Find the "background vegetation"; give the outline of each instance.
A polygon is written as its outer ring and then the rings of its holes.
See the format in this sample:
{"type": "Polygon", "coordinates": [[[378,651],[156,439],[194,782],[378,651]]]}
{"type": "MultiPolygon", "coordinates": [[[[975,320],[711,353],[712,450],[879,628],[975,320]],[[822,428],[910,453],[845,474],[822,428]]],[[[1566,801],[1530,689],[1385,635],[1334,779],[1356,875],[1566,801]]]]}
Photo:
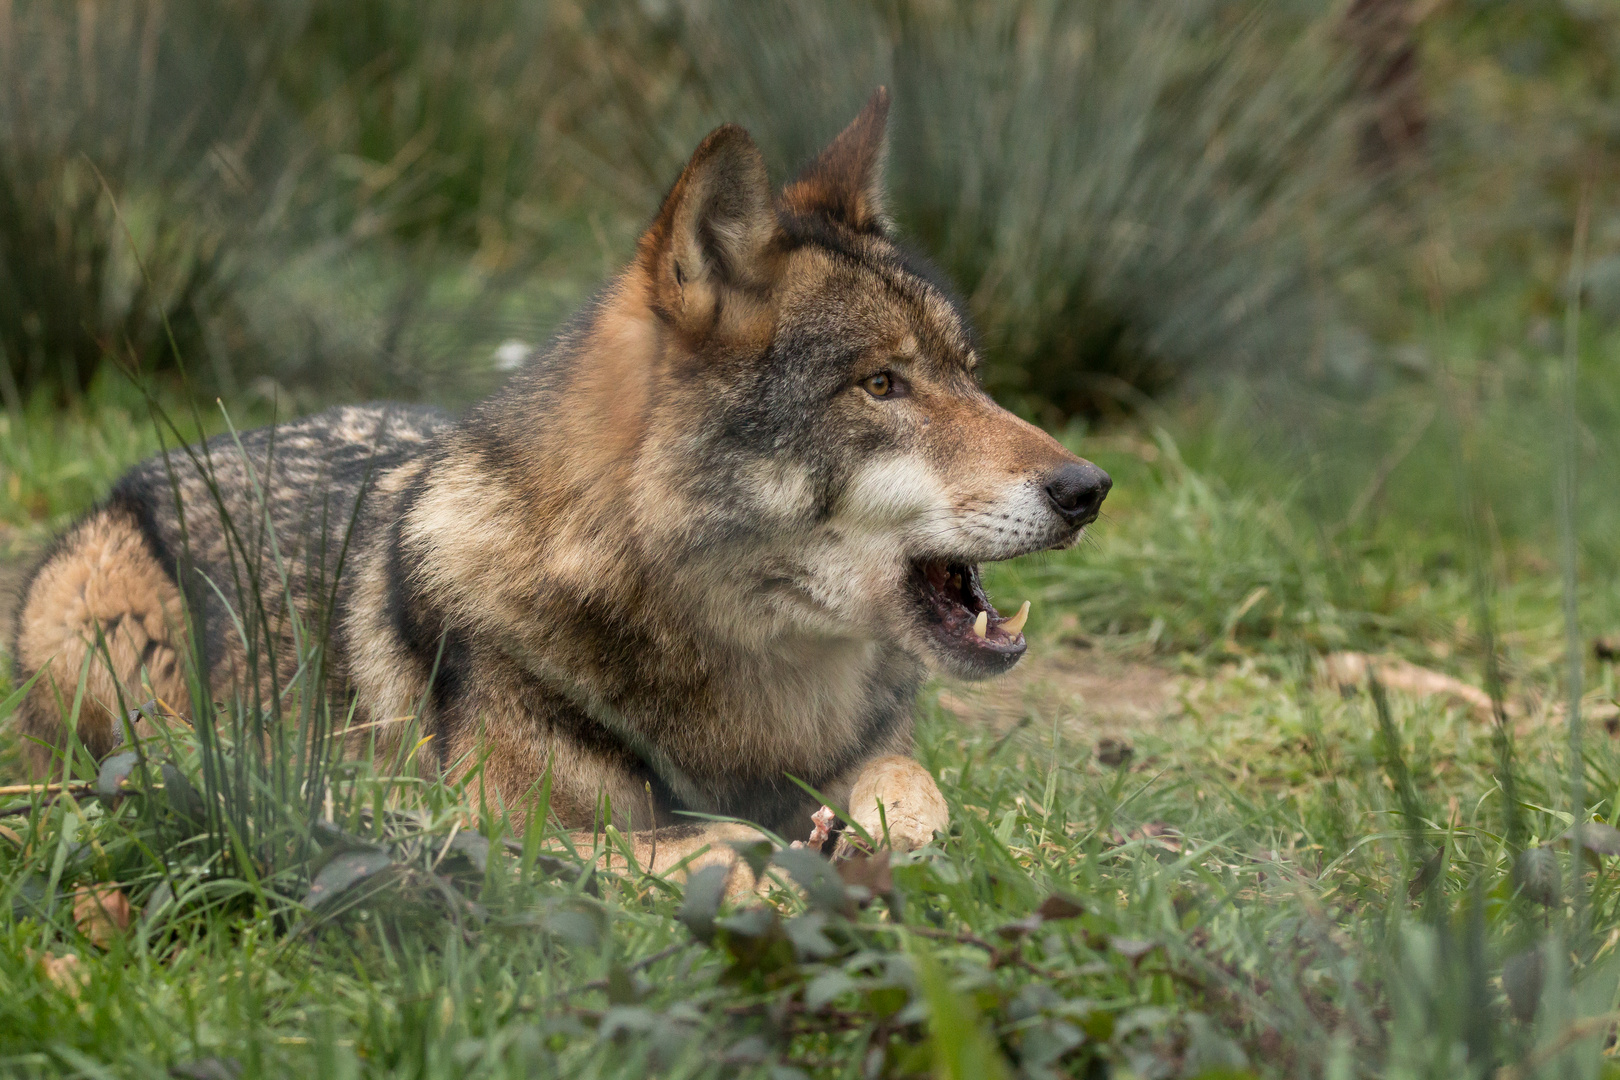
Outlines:
{"type": "MultiPolygon", "coordinates": [[[[158,442],[152,399],[194,433],[224,426],[216,395],[239,426],[366,395],[467,403],[497,383],[507,342],[535,343],[617,267],[697,138],[725,119],[747,123],[783,179],[885,82],[895,93],[890,183],[900,227],[958,282],[983,331],[989,386],[1003,402],[1055,429],[1117,477],[1107,516],[1081,550],[994,568],[991,592],[1035,599],[1036,674],[981,710],[962,687],[931,688],[922,707],[921,751],[952,801],[953,836],[891,866],[855,864],[840,881],[786,857],[770,908],[718,903],[711,884],[595,874],[546,827],[468,826],[455,789],[403,779],[399,762],[271,754],[243,705],[105,768],[76,761],[63,791],[0,795],[0,1069],[37,1076],[475,1076],[1606,1076],[1620,995],[1615,670],[1620,560],[1620,189],[1615,188],[1620,12],[1577,0],[1307,3],[834,0],[793,6],[716,1],[0,2],[0,539],[11,572],[158,442]],[[1489,705],[1322,677],[1324,658],[1347,650],[1392,655],[1488,691],[1489,705]],[[1067,672],[1123,668],[1174,688],[1123,731],[1067,672]]],[[[344,721],[297,686],[288,709],[306,734],[344,721]]]]}

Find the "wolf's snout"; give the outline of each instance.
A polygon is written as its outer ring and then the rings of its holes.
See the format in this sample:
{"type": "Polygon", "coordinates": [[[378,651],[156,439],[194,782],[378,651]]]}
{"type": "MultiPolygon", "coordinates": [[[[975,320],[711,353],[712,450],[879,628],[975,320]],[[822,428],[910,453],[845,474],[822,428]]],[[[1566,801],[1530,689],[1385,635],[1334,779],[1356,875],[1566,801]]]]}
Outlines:
{"type": "Polygon", "coordinates": [[[1084,525],[1095,519],[1112,483],[1108,474],[1090,462],[1072,462],[1062,466],[1049,477],[1045,490],[1051,503],[1068,522],[1075,525],[1084,525]]]}

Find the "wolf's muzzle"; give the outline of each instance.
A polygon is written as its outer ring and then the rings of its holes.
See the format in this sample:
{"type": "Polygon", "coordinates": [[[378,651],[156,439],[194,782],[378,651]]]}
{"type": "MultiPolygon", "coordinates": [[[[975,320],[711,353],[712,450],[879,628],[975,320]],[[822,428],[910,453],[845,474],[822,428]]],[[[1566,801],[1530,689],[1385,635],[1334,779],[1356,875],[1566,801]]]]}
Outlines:
{"type": "Polygon", "coordinates": [[[1090,462],[1080,461],[1065,464],[1048,477],[1045,490],[1050,501],[1059,514],[1074,527],[1082,526],[1096,519],[1101,505],[1113,484],[1108,474],[1090,462]]]}

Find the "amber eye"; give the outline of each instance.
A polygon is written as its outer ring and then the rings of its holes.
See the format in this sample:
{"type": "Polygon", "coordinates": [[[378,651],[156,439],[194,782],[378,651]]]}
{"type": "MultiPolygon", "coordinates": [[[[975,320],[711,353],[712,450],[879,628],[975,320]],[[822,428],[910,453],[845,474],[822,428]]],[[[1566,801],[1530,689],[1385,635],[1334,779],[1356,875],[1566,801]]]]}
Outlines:
{"type": "Polygon", "coordinates": [[[880,398],[888,396],[894,391],[894,377],[888,372],[879,372],[863,380],[861,384],[866,391],[874,397],[880,398]]]}

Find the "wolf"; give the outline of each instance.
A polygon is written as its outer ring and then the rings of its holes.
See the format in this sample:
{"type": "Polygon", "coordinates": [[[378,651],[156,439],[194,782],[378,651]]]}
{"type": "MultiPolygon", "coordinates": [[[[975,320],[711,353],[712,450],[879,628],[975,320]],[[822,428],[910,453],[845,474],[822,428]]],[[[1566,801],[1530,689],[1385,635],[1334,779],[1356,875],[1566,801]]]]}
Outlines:
{"type": "Polygon", "coordinates": [[[914,699],[930,669],[974,680],[1008,671],[1025,652],[1024,609],[1005,617],[984,593],[980,564],[1074,544],[1099,513],[1110,477],[986,396],[977,376],[981,353],[964,307],[935,268],[902,245],[885,213],[882,171],[889,95],[880,88],[850,125],[780,190],[773,190],[760,149],[740,126],[720,126],[698,145],[621,273],[496,393],[456,420],[429,408],[389,404],[349,407],[168,453],[133,468],[99,506],[62,535],[24,588],[13,652],[21,680],[39,674],[17,716],[40,771],[68,738],[64,717],[84,679],[76,737],[94,755],[119,744],[124,703],[158,697],[181,715],[212,715],[187,694],[187,655],[204,669],[214,701],[272,701],[292,683],[308,640],[326,641],[321,678],[359,726],[414,717],[429,738],[422,752],[432,767],[476,784],[487,803],[521,815],[548,777],[551,813],[574,830],[609,820],[634,835],[638,858],[666,866],[726,833],[687,814],[744,820],[784,836],[809,831],[817,792],[896,844],[924,844],[949,821],[937,785],[912,758],[914,699]]]}

